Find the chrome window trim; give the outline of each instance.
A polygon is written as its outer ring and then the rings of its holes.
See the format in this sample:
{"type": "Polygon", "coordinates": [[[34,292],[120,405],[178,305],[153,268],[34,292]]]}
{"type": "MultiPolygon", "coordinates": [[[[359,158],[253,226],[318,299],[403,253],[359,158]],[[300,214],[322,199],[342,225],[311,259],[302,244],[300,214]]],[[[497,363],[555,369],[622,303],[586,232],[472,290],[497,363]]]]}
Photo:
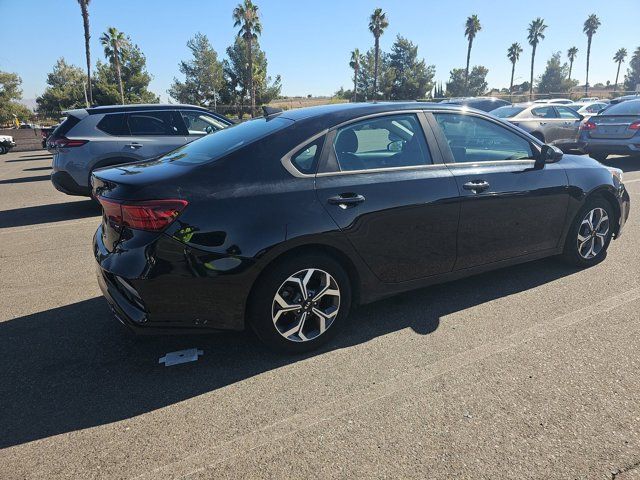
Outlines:
{"type": "Polygon", "coordinates": [[[458,162],[460,163],[453,162],[443,164],[449,167],[462,167],[475,166],[479,167],[488,166],[516,165],[530,165],[535,164],[535,159],[506,160],[494,160],[483,162],[458,162]]]}
{"type": "Polygon", "coordinates": [[[320,177],[324,177],[342,175],[362,174],[375,173],[380,173],[398,171],[421,170],[425,169],[440,168],[446,168],[445,164],[427,164],[423,165],[408,166],[396,167],[391,167],[371,169],[330,172],[318,173],[314,176],[320,177]]]}
{"type": "Polygon", "coordinates": [[[296,153],[306,145],[311,143],[315,141],[328,133],[329,129],[325,129],[311,137],[302,142],[295,147],[284,155],[281,159],[281,164],[289,173],[295,177],[300,178],[314,178],[316,175],[316,173],[310,174],[306,174],[297,169],[295,165],[292,162],[292,156],[296,153]]]}

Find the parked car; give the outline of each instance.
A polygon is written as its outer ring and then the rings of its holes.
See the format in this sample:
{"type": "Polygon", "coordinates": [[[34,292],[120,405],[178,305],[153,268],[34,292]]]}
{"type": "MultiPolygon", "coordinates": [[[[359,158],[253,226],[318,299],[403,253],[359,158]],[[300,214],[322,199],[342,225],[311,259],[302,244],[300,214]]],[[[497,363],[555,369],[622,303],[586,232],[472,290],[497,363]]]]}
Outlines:
{"type": "Polygon", "coordinates": [[[599,114],[592,117],[582,125],[580,135],[580,148],[594,158],[603,162],[611,154],[640,154],[640,99],[636,100],[629,100],[611,106],[599,114]]]}
{"type": "Polygon", "coordinates": [[[43,149],[47,149],[47,139],[51,136],[53,132],[59,125],[53,125],[55,126],[47,127],[42,127],[41,130],[41,141],[42,147],[43,149]]]}
{"type": "Polygon", "coordinates": [[[627,95],[611,99],[610,104],[617,104],[625,101],[630,100],[640,99],[640,94],[630,94],[632,95],[627,95]]]}
{"type": "Polygon", "coordinates": [[[466,97],[464,98],[452,98],[441,101],[440,103],[452,105],[459,105],[477,109],[483,111],[488,112],[502,106],[511,105],[511,102],[493,97],[466,97]]]}
{"type": "Polygon", "coordinates": [[[584,117],[589,117],[598,113],[609,106],[609,104],[599,101],[594,102],[590,102],[576,103],[565,105],[584,117]]]}
{"type": "Polygon", "coordinates": [[[580,126],[583,116],[566,106],[534,103],[527,103],[505,107],[501,107],[491,112],[495,116],[506,120],[529,133],[543,142],[557,146],[565,151],[576,149],[580,126]]]}
{"type": "Polygon", "coordinates": [[[0,154],[4,154],[8,153],[11,149],[15,147],[16,145],[12,136],[0,135],[0,154]]]}
{"type": "Polygon", "coordinates": [[[264,342],[278,349],[297,352],[311,350],[340,332],[354,303],[367,303],[393,294],[559,253],[575,266],[588,267],[603,259],[611,239],[619,236],[629,212],[629,197],[622,182],[622,172],[585,157],[570,156],[489,114],[455,106],[410,102],[329,105],[276,113],[228,128],[184,146],[156,160],[97,170],[92,176],[93,194],[103,207],[103,219],[93,239],[100,287],[118,319],[138,332],[170,332],[253,329],[264,342]]]}
{"type": "Polygon", "coordinates": [[[583,97],[578,100],[574,103],[590,103],[600,101],[600,98],[598,97],[583,97]]]}
{"type": "Polygon", "coordinates": [[[143,160],[157,157],[205,135],[227,127],[233,123],[223,116],[195,106],[171,104],[166,105],[151,104],[149,105],[123,105],[72,110],[64,113],[66,118],[48,139],[48,146],[53,153],[53,169],[51,177],[52,182],[59,191],[71,195],[90,195],[91,188],[89,183],[91,172],[97,168],[143,160]]]}
{"type": "Polygon", "coordinates": [[[551,104],[568,105],[573,103],[573,101],[569,99],[561,98],[556,98],[554,99],[539,99],[534,101],[533,103],[540,104],[551,104]]]}

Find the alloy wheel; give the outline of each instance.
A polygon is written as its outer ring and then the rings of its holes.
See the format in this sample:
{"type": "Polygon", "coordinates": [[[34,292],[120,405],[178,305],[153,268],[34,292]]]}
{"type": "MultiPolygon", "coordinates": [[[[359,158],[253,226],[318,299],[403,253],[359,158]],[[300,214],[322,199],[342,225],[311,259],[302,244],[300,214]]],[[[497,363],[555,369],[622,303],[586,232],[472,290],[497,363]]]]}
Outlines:
{"type": "Polygon", "coordinates": [[[597,256],[603,249],[605,245],[609,231],[609,218],[607,212],[602,208],[598,207],[589,211],[583,219],[578,229],[577,242],[578,253],[584,259],[589,260],[597,256]]]}
{"type": "Polygon", "coordinates": [[[289,341],[302,342],[313,340],[323,334],[334,322],[340,307],[340,289],[335,279],[327,272],[323,270],[310,268],[299,271],[286,279],[277,290],[272,303],[272,317],[273,323],[278,333],[289,341]]]}

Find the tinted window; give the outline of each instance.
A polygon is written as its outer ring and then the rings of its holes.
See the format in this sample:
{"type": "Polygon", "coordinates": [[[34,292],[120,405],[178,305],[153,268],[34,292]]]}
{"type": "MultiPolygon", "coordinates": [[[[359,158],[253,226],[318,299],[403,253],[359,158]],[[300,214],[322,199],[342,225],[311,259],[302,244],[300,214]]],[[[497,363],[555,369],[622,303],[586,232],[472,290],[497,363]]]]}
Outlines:
{"type": "Polygon", "coordinates": [[[503,106],[505,107],[500,107],[491,111],[491,115],[492,114],[500,118],[510,118],[515,116],[524,111],[524,107],[503,106]]]}
{"type": "Polygon", "coordinates": [[[543,118],[557,118],[557,115],[553,106],[546,106],[544,107],[537,107],[531,110],[532,116],[543,118]]]}
{"type": "Polygon", "coordinates": [[[223,129],[213,135],[208,135],[187,144],[175,150],[160,159],[164,162],[172,162],[194,164],[216,160],[259,139],[291,125],[293,121],[283,118],[277,117],[268,120],[261,118],[256,119],[223,129]]]}
{"type": "Polygon", "coordinates": [[[62,137],[66,135],[72,128],[80,122],[78,118],[72,115],[70,115],[53,131],[52,135],[56,138],[62,137]]]}
{"type": "Polygon", "coordinates": [[[312,174],[316,172],[318,158],[320,155],[324,138],[323,137],[306,146],[303,147],[291,157],[291,162],[301,173],[312,174]]]}
{"type": "Polygon", "coordinates": [[[432,163],[425,139],[419,122],[415,115],[411,114],[378,117],[349,125],[338,130],[334,142],[336,157],[341,171],[347,171],[424,165],[432,163]]]}
{"type": "Polygon", "coordinates": [[[158,135],[163,136],[174,135],[178,135],[180,132],[174,117],[170,111],[149,112],[143,111],[128,114],[128,124],[131,136],[158,135]]]}
{"type": "Polygon", "coordinates": [[[531,144],[525,139],[504,127],[490,121],[470,115],[442,113],[436,113],[435,117],[447,140],[456,162],[480,162],[502,160],[525,159],[533,158],[533,150],[531,144]]]}
{"type": "Polygon", "coordinates": [[[640,100],[628,100],[612,106],[606,110],[606,115],[640,115],[640,100]]]}
{"type": "Polygon", "coordinates": [[[100,121],[97,125],[97,128],[106,133],[112,135],[128,135],[129,133],[128,128],[126,122],[126,118],[125,114],[107,114],[100,121]]]}
{"type": "Polygon", "coordinates": [[[556,106],[556,109],[561,119],[562,118],[567,119],[576,120],[580,118],[579,114],[573,110],[567,107],[561,106],[556,106]]]}
{"type": "Polygon", "coordinates": [[[187,129],[189,135],[204,135],[225,128],[227,125],[214,117],[203,112],[197,111],[181,111],[180,113],[187,129]]]}
{"type": "Polygon", "coordinates": [[[607,105],[602,103],[597,103],[587,106],[584,110],[589,113],[597,113],[604,109],[607,105]]]}

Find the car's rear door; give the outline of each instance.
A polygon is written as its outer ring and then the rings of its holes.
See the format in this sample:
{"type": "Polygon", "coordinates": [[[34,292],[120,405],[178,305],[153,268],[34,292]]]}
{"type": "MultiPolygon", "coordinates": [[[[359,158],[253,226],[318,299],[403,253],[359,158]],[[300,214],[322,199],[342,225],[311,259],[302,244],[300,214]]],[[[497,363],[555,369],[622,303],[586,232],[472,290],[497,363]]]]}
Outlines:
{"type": "Polygon", "coordinates": [[[142,110],[129,112],[126,117],[129,134],[121,139],[123,150],[139,160],[147,159],[162,155],[178,147],[187,143],[186,128],[177,110],[162,110],[152,111],[142,110]]]}
{"type": "Polygon", "coordinates": [[[570,108],[562,105],[556,105],[555,108],[561,121],[559,123],[559,131],[561,132],[561,136],[555,143],[566,145],[569,144],[575,144],[578,140],[579,130],[582,116],[570,108]]]}
{"type": "Polygon", "coordinates": [[[534,127],[537,123],[537,128],[534,129],[542,133],[544,137],[544,141],[551,144],[555,143],[562,138],[563,134],[561,126],[561,121],[555,108],[553,105],[542,105],[544,106],[536,107],[531,109],[531,117],[533,120],[534,127]]]}
{"type": "Polygon", "coordinates": [[[381,281],[392,283],[422,278],[451,271],[455,262],[459,207],[457,186],[452,174],[442,163],[438,150],[433,148],[436,141],[421,111],[386,113],[356,120],[330,130],[324,143],[323,160],[316,178],[316,190],[319,200],[362,258],[381,281]]]}
{"type": "Polygon", "coordinates": [[[181,110],[180,113],[181,117],[184,122],[188,137],[188,141],[192,141],[219,130],[227,127],[227,125],[217,118],[205,112],[198,110],[181,110]]]}
{"type": "Polygon", "coordinates": [[[521,133],[496,120],[473,113],[444,111],[427,114],[447,164],[455,178],[462,198],[461,205],[456,270],[492,263],[534,253],[551,251],[558,246],[563,230],[568,203],[568,183],[566,173],[560,164],[549,164],[540,169],[535,167],[536,147],[521,133]]]}

